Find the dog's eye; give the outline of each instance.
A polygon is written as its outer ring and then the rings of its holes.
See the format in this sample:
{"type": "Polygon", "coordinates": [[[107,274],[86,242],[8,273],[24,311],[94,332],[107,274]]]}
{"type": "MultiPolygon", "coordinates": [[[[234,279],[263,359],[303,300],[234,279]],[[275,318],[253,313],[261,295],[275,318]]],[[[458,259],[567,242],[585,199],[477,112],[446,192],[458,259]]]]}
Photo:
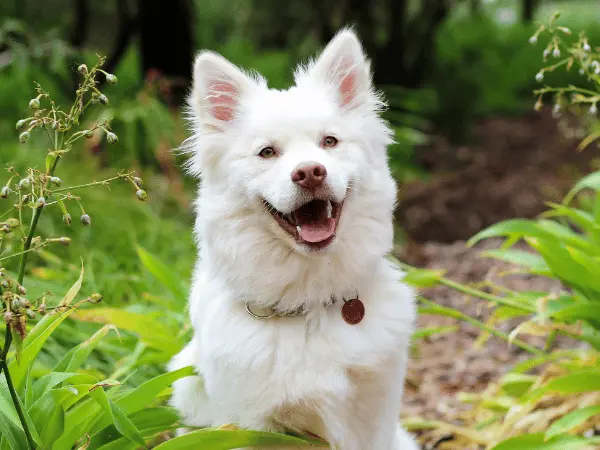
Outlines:
{"type": "Polygon", "coordinates": [[[331,136],[325,136],[322,142],[322,146],[327,148],[331,148],[335,147],[338,143],[338,141],[335,137],[331,136]]]}
{"type": "Polygon", "coordinates": [[[259,156],[266,159],[271,158],[276,155],[274,148],[269,146],[264,148],[260,151],[259,156]]]}

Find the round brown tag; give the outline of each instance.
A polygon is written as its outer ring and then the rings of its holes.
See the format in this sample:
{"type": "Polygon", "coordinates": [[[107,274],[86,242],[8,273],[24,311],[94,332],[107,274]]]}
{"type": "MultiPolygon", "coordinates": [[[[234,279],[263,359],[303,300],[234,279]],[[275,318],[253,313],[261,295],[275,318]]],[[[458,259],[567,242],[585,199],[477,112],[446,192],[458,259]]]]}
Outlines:
{"type": "Polygon", "coordinates": [[[342,308],[342,316],[345,322],[351,325],[355,325],[359,323],[363,320],[365,313],[365,308],[363,303],[360,299],[356,298],[345,302],[342,308]]]}

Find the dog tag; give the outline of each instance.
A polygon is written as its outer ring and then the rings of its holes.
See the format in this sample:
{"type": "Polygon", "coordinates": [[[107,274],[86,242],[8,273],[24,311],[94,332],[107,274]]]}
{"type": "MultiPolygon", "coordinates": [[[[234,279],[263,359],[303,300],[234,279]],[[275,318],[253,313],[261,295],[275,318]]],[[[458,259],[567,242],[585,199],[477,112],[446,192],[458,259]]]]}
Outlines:
{"type": "Polygon", "coordinates": [[[365,313],[365,308],[363,302],[358,298],[357,298],[346,301],[345,302],[342,308],[342,316],[345,322],[351,325],[355,325],[359,323],[363,320],[365,313]]]}

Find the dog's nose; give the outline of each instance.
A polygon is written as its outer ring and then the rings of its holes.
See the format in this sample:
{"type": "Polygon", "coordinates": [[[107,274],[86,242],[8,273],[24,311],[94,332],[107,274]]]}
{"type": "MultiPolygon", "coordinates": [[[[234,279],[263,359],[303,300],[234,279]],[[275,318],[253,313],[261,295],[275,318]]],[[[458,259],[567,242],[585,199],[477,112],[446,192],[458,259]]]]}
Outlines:
{"type": "Polygon", "coordinates": [[[320,186],[321,186],[327,175],[327,171],[324,165],[314,162],[309,162],[298,165],[291,174],[292,181],[304,189],[311,191],[315,190],[320,186]]]}

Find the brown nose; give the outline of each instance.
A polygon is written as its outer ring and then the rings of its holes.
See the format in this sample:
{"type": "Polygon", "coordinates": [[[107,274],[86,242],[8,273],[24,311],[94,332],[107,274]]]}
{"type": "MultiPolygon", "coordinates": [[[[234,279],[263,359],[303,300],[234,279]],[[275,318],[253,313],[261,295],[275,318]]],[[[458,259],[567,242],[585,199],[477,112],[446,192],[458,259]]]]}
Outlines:
{"type": "Polygon", "coordinates": [[[291,180],[304,189],[311,191],[315,190],[320,186],[321,186],[327,175],[326,168],[321,164],[314,162],[309,162],[298,165],[291,174],[291,180]]]}

